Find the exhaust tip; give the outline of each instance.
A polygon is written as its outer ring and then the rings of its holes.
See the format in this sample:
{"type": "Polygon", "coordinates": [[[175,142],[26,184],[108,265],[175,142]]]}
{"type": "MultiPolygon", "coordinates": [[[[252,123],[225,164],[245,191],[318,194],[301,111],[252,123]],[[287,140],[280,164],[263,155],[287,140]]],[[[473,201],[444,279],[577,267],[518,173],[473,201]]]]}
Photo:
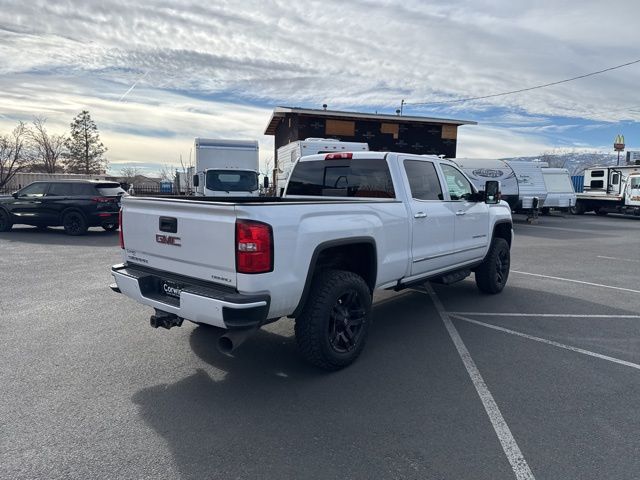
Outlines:
{"type": "Polygon", "coordinates": [[[234,349],[235,348],[232,339],[227,336],[228,335],[224,335],[218,338],[218,350],[222,353],[229,356],[234,349]]]}

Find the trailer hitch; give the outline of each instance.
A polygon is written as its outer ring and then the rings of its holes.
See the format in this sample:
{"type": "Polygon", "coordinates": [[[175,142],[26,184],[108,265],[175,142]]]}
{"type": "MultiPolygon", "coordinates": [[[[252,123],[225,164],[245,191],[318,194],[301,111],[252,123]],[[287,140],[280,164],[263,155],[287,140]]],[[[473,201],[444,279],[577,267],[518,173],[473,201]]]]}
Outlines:
{"type": "Polygon", "coordinates": [[[180,327],[183,322],[183,318],[177,316],[177,315],[155,309],[155,314],[150,316],[150,325],[154,328],[163,327],[161,328],[169,329],[173,327],[180,327]]]}

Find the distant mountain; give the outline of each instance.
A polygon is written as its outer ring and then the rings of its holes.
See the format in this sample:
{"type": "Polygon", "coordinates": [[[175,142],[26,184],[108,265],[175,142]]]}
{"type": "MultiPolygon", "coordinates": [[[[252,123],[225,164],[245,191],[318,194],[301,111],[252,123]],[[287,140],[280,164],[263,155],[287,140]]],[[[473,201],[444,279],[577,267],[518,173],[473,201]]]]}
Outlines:
{"type": "MultiPolygon", "coordinates": [[[[617,159],[617,154],[603,153],[580,153],[572,152],[561,154],[544,154],[539,156],[521,157],[507,158],[503,160],[542,161],[547,162],[550,167],[559,168],[567,168],[572,176],[581,174],[584,169],[592,166],[609,165],[616,165],[617,159]]],[[[620,161],[621,165],[627,164],[625,154],[621,154],[620,161]]]]}

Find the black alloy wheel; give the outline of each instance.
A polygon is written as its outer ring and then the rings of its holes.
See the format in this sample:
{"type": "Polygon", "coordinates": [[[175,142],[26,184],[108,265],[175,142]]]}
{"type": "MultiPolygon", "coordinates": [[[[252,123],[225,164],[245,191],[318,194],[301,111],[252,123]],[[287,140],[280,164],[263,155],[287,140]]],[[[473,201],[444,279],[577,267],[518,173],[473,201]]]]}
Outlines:
{"type": "Polygon", "coordinates": [[[70,212],[65,214],[63,218],[63,226],[66,233],[73,236],[81,235],[86,233],[87,229],[86,222],[82,214],[78,212],[70,212]]]}
{"type": "Polygon", "coordinates": [[[364,348],[371,322],[370,316],[372,303],[371,290],[362,277],[353,272],[332,269],[322,271],[316,274],[312,283],[309,296],[300,314],[296,317],[295,328],[296,341],[301,355],[310,363],[325,370],[334,371],[346,367],[356,360],[364,348]]]}
{"type": "Polygon", "coordinates": [[[336,352],[341,354],[348,353],[354,350],[359,343],[360,337],[363,331],[362,327],[365,320],[366,311],[358,293],[356,290],[350,290],[339,297],[333,307],[330,315],[329,328],[329,341],[331,346],[336,352]]]}
{"type": "Polygon", "coordinates": [[[505,249],[501,249],[496,256],[496,284],[505,284],[508,276],[510,267],[510,259],[509,250],[505,249]]]}

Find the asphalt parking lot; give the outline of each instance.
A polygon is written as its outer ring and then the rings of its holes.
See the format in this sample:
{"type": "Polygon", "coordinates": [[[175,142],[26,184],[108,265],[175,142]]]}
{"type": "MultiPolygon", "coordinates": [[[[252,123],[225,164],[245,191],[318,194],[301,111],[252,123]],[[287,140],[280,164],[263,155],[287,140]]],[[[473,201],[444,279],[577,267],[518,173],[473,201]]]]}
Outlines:
{"type": "Polygon", "coordinates": [[[640,219],[587,216],[542,217],[536,226],[517,218],[509,284],[500,296],[480,295],[471,279],[452,285],[378,296],[368,345],[357,364],[330,375],[303,364],[296,352],[291,319],[270,325],[248,340],[231,358],[216,352],[216,331],[186,323],[180,328],[162,332],[148,327],[150,310],[108,290],[110,265],[120,262],[117,234],[94,229],[85,237],[66,237],[58,228],[43,232],[26,226],[0,235],[0,403],[0,479],[288,478],[555,479],[632,479],[640,473],[640,283],[640,219]]]}

